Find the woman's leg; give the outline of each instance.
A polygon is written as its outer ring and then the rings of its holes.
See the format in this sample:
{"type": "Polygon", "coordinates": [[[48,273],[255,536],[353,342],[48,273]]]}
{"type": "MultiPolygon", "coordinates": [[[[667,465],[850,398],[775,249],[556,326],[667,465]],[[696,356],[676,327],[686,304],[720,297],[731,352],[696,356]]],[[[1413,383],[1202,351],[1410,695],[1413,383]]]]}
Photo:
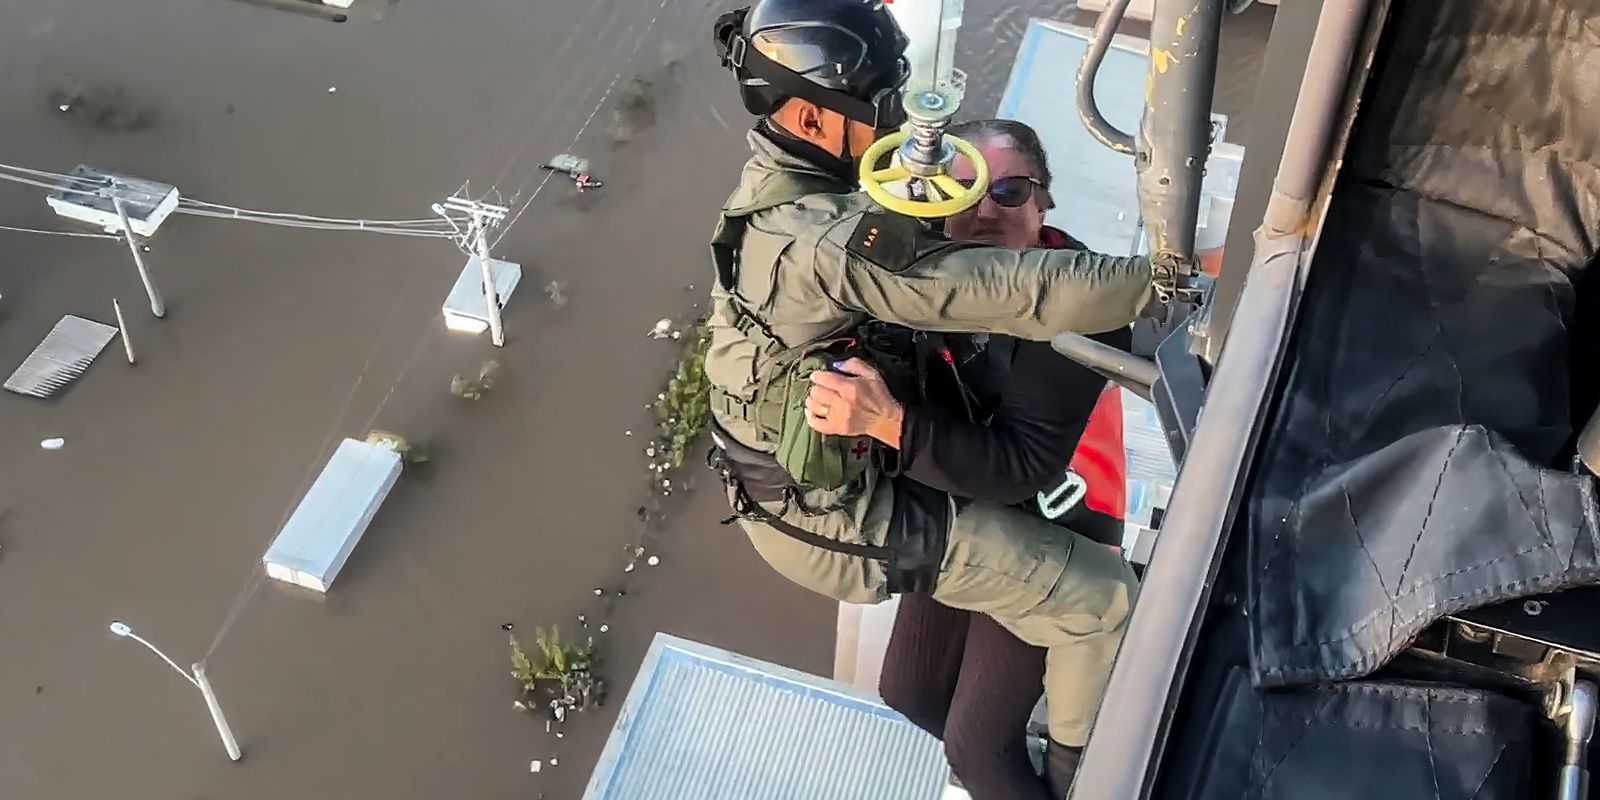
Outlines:
{"type": "Polygon", "coordinates": [[[1042,694],[1046,657],[1045,649],[1025,643],[988,616],[974,614],[969,625],[961,666],[946,724],[944,740],[948,761],[974,800],[1045,800],[1051,796],[1029,760],[1026,726],[1042,694]]]}
{"type": "Polygon", "coordinates": [[[1110,549],[1018,509],[975,501],[960,510],[953,524],[945,566],[933,594],[941,603],[988,615],[1024,641],[1048,648],[1045,679],[1051,737],[1059,744],[1080,748],[1086,743],[1139,588],[1130,566],[1110,549]]]}
{"type": "Polygon", "coordinates": [[[944,739],[946,723],[962,662],[969,622],[974,615],[937,603],[927,594],[903,594],[900,600],[880,676],[879,693],[888,705],[937,738],[944,739]]]}

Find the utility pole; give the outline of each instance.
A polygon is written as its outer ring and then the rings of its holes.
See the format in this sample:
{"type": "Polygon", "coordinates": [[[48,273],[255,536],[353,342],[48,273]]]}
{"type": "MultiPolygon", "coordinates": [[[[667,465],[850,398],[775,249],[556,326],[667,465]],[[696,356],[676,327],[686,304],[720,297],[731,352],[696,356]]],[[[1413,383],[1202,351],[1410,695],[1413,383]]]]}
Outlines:
{"type": "Polygon", "coordinates": [[[126,323],[119,302],[115,297],[113,300],[114,312],[117,323],[119,334],[123,344],[128,362],[131,365],[136,363],[136,359],[133,347],[130,341],[126,323]]]}
{"type": "Polygon", "coordinates": [[[495,284],[489,251],[488,232],[490,228],[503,222],[509,212],[509,208],[453,196],[444,201],[443,208],[460,212],[468,216],[470,221],[462,249],[470,248],[479,261],[492,343],[498,347],[504,347],[504,333],[498,292],[495,284]]]}
{"type": "Polygon", "coordinates": [[[114,180],[104,191],[111,201],[119,219],[123,236],[130,250],[141,280],[148,296],[152,313],[156,318],[164,318],[166,312],[164,302],[145,264],[140,251],[140,244],[132,229],[131,224],[119,192],[123,185],[114,180]]]}

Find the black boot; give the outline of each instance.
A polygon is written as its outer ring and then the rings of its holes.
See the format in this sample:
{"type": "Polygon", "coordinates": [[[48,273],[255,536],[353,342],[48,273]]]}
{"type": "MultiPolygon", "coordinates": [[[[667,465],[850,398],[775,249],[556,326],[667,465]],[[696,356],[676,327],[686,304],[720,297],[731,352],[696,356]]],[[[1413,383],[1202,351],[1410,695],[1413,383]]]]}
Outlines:
{"type": "Polygon", "coordinates": [[[1064,800],[1071,786],[1081,759],[1083,748],[1062,745],[1052,739],[1048,743],[1045,755],[1044,774],[1051,797],[1057,800],[1064,800]]]}

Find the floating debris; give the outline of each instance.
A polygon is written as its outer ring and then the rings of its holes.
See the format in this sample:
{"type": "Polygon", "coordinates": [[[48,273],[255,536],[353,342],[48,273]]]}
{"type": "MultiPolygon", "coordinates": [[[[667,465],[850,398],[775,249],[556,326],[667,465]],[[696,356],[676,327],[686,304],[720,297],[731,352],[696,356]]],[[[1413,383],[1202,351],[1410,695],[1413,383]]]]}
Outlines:
{"type": "Polygon", "coordinates": [[[558,766],[559,762],[557,758],[553,757],[550,760],[551,767],[558,766]]]}
{"type": "Polygon", "coordinates": [[[596,596],[602,596],[604,593],[604,589],[600,587],[593,588],[593,594],[596,596]]]}
{"type": "Polygon", "coordinates": [[[331,94],[336,92],[338,87],[334,86],[330,86],[327,91],[331,94]]]}
{"type": "Polygon", "coordinates": [[[653,555],[648,558],[646,563],[650,566],[654,567],[659,565],[660,561],[659,557],[653,555]]]}
{"type": "Polygon", "coordinates": [[[633,434],[634,433],[630,430],[625,430],[624,433],[625,436],[630,436],[630,438],[633,434]]]}
{"type": "Polygon", "coordinates": [[[600,633],[605,633],[609,631],[609,625],[602,623],[598,629],[600,633]]]}
{"type": "Polygon", "coordinates": [[[564,732],[560,731],[555,731],[555,736],[559,739],[564,738],[564,732]]]}
{"type": "Polygon", "coordinates": [[[404,462],[408,464],[416,464],[425,463],[431,460],[431,448],[428,444],[411,440],[392,432],[379,429],[374,429],[369,431],[365,441],[369,444],[379,445],[390,449],[399,454],[404,462]]]}
{"type": "Polygon", "coordinates": [[[631,573],[635,568],[635,564],[630,562],[625,566],[623,571],[626,573],[631,573]]]}
{"type": "Polygon", "coordinates": [[[671,335],[672,329],[672,320],[669,318],[661,318],[655,325],[648,334],[649,338],[658,340],[667,338],[671,335]]]}
{"type": "Polygon", "coordinates": [[[57,437],[55,438],[49,438],[42,440],[40,444],[41,448],[48,450],[60,450],[64,445],[65,439],[57,437]]]}
{"type": "Polygon", "coordinates": [[[565,293],[563,284],[557,281],[552,280],[543,288],[553,305],[559,308],[565,306],[568,301],[565,293]]]}
{"type": "Polygon", "coordinates": [[[643,131],[656,123],[656,86],[652,81],[641,76],[634,76],[619,90],[617,105],[606,131],[613,142],[619,144],[630,141],[643,131]]]}
{"type": "Polygon", "coordinates": [[[517,711],[527,712],[529,708],[522,700],[518,700],[512,702],[512,708],[517,711]]]}
{"type": "Polygon", "coordinates": [[[542,771],[543,765],[541,760],[531,760],[529,768],[531,773],[538,773],[542,771]]]}
{"type": "Polygon", "coordinates": [[[492,359],[482,362],[475,378],[466,375],[458,374],[453,375],[451,382],[451,394],[457,397],[470,400],[478,400],[486,396],[495,385],[500,367],[499,361],[492,359]]]}
{"type": "Polygon", "coordinates": [[[66,314],[3,384],[8,391],[40,398],[48,398],[81,376],[93,362],[99,353],[117,334],[117,328],[81,317],[66,314]]]}
{"type": "Polygon", "coordinates": [[[586,615],[579,614],[577,620],[580,625],[587,627],[586,615]]]}

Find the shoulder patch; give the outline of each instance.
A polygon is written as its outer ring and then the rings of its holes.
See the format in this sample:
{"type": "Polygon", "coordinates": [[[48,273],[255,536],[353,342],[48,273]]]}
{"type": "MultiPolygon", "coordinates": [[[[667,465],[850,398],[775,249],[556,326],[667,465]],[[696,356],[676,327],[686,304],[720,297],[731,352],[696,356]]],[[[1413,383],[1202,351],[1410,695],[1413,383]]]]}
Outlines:
{"type": "Polygon", "coordinates": [[[921,222],[913,218],[886,212],[875,212],[862,215],[846,246],[847,251],[891,272],[900,272],[910,267],[918,259],[919,241],[924,235],[921,222]]]}

